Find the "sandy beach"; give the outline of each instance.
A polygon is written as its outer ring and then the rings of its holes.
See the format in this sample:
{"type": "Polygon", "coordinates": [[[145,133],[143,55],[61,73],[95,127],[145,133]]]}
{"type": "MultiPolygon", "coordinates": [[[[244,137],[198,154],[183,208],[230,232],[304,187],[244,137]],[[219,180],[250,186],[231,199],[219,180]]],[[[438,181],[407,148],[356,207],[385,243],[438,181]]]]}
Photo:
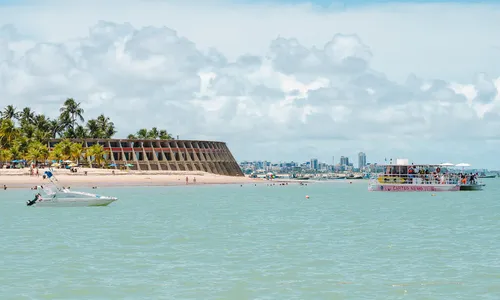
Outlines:
{"type": "MultiPolygon", "coordinates": [[[[188,179],[188,185],[215,184],[229,184],[262,183],[266,180],[243,177],[239,177],[225,176],[196,171],[179,171],[175,172],[155,171],[125,171],[115,170],[111,170],[84,168],[79,168],[77,173],[73,173],[68,170],[62,169],[53,169],[53,173],[61,185],[67,187],[85,187],[128,186],[161,186],[186,185],[186,176],[188,179]]],[[[44,180],[42,176],[47,169],[39,169],[39,176],[30,176],[28,167],[24,169],[0,169],[0,186],[6,185],[9,188],[30,188],[34,186],[46,184],[48,180],[44,180]]]]}

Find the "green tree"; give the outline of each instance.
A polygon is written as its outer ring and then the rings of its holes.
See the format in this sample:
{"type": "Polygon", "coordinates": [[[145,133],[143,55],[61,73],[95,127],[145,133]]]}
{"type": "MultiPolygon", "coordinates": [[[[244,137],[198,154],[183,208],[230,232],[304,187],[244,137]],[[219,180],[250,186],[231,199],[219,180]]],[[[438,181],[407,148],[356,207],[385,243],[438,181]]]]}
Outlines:
{"type": "Polygon", "coordinates": [[[45,145],[38,141],[33,141],[35,142],[30,143],[27,150],[26,159],[34,162],[37,163],[40,161],[46,161],[49,155],[49,151],[47,145],[45,145]]]}
{"type": "Polygon", "coordinates": [[[71,121],[71,129],[74,131],[77,119],[78,119],[82,122],[84,122],[84,116],[83,118],[84,110],[82,107],[81,109],[81,103],[79,102],[77,103],[74,99],[70,98],[69,98],[67,99],[66,99],[63,105],[64,106],[60,108],[61,118],[63,120],[68,119],[68,117],[71,121]]]}
{"type": "Polygon", "coordinates": [[[98,144],[93,145],[87,149],[86,153],[87,157],[90,157],[92,161],[94,161],[97,165],[102,166],[104,165],[107,152],[107,151],[104,150],[103,146],[98,144]]]}
{"type": "Polygon", "coordinates": [[[157,127],[153,127],[150,131],[145,128],[138,130],[136,134],[129,134],[127,138],[130,139],[152,139],[169,140],[173,139],[172,135],[170,134],[165,130],[164,129],[160,130],[159,131],[157,127]]]}
{"type": "Polygon", "coordinates": [[[18,118],[19,114],[16,108],[12,105],[7,105],[9,106],[6,106],[1,114],[1,116],[3,119],[7,119],[14,120],[18,118]]]}
{"type": "Polygon", "coordinates": [[[7,149],[0,149],[0,161],[5,162],[10,162],[12,159],[13,155],[11,151],[7,149]]]}
{"type": "Polygon", "coordinates": [[[159,133],[159,139],[162,140],[169,140],[173,139],[172,135],[171,135],[165,130],[160,130],[159,133]]]}
{"type": "Polygon", "coordinates": [[[79,143],[72,143],[70,147],[70,158],[78,164],[84,152],[83,151],[83,145],[79,143]]]}
{"type": "Polygon", "coordinates": [[[18,128],[16,128],[13,120],[9,119],[3,119],[0,124],[0,147],[3,148],[7,148],[11,147],[14,141],[20,136],[20,132],[18,128]]]}
{"type": "Polygon", "coordinates": [[[71,149],[73,143],[68,139],[63,139],[63,140],[56,144],[53,150],[55,152],[59,153],[61,158],[58,159],[61,159],[66,160],[71,158],[72,154],[71,149]]]}
{"type": "Polygon", "coordinates": [[[30,107],[26,107],[18,114],[18,118],[21,124],[24,123],[30,124],[33,123],[35,116],[35,114],[30,107]]]}

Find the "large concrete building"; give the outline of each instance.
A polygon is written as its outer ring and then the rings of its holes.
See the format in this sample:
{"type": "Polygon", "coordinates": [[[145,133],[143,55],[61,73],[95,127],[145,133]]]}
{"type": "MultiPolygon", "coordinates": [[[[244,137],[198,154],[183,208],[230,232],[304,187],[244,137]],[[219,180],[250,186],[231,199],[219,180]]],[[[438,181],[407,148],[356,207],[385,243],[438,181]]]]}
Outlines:
{"type": "MultiPolygon", "coordinates": [[[[133,170],[187,171],[203,171],[216,174],[232,176],[244,176],[241,169],[224,142],[188,140],[159,140],[149,139],[145,140],[135,139],[131,140],[127,139],[75,139],[71,141],[81,143],[84,148],[89,147],[95,144],[99,144],[103,146],[104,150],[112,154],[107,159],[109,164],[113,164],[114,168],[119,169],[124,167],[133,170]]],[[[62,139],[54,139],[49,141],[49,149],[51,149],[62,139]]],[[[91,167],[92,165],[90,158],[87,158],[91,167]]]]}

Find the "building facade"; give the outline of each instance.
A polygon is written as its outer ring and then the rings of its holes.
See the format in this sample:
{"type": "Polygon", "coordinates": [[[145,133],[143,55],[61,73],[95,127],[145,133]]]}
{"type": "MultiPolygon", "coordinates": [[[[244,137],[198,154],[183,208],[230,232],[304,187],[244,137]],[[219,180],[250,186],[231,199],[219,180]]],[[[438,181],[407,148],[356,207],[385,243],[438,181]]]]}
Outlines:
{"type": "Polygon", "coordinates": [[[349,158],[344,156],[341,156],[340,161],[340,165],[343,166],[349,166],[349,158]]]}
{"type": "Polygon", "coordinates": [[[319,166],[318,161],[318,159],[314,158],[310,160],[310,168],[313,170],[318,170],[319,166]]]}
{"type": "MultiPolygon", "coordinates": [[[[131,170],[188,171],[202,171],[221,175],[234,176],[244,176],[241,169],[228,148],[224,142],[210,141],[184,140],[167,140],[135,139],[131,140],[127,139],[73,139],[72,142],[81,143],[84,148],[90,147],[95,144],[100,144],[109,154],[106,158],[109,164],[113,164],[113,168],[119,169],[126,168],[131,170]]],[[[49,149],[51,150],[62,139],[54,139],[49,141],[49,149]]],[[[97,165],[92,163],[91,159],[87,158],[91,167],[97,167],[97,165]]]]}
{"type": "Polygon", "coordinates": [[[366,154],[363,152],[359,152],[358,155],[358,167],[360,170],[364,168],[366,165],[367,164],[366,159],[366,154]]]}

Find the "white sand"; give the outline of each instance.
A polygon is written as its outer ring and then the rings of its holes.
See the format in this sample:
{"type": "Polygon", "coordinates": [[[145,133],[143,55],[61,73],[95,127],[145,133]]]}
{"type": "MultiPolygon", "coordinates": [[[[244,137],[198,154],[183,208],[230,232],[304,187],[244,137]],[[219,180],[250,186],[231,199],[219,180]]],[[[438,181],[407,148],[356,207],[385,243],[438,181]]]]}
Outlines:
{"type": "MultiPolygon", "coordinates": [[[[232,184],[255,183],[262,183],[266,180],[243,177],[237,177],[217,175],[209,173],[196,171],[125,171],[115,170],[113,175],[111,170],[84,168],[79,168],[77,173],[73,173],[68,170],[62,169],[53,169],[53,173],[62,186],[76,187],[81,186],[85,187],[124,186],[156,186],[179,185],[186,185],[186,177],[188,177],[188,185],[199,184],[232,184]],[[83,175],[86,170],[88,175],[83,175]]],[[[23,169],[0,169],[0,186],[6,185],[9,188],[29,188],[38,185],[42,185],[48,181],[47,179],[43,180],[42,174],[48,169],[40,169],[38,177],[29,175],[29,168],[23,169]]]]}

